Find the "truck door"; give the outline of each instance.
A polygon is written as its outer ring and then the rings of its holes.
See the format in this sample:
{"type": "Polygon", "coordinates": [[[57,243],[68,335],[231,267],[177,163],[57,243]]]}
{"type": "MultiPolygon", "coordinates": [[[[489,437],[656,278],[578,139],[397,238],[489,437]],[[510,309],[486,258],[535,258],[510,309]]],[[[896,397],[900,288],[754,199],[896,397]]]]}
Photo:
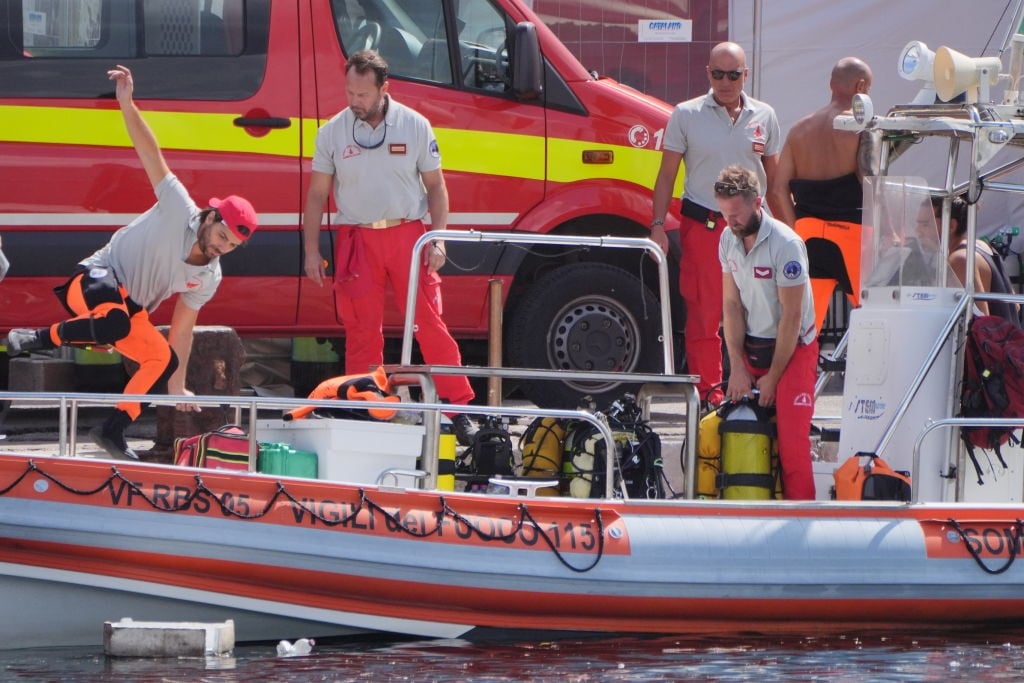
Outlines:
{"type": "MultiPolygon", "coordinates": [[[[248,244],[221,259],[224,279],[217,294],[200,314],[200,323],[229,325],[249,333],[291,328],[295,325],[301,263],[298,218],[300,208],[299,41],[298,4],[260,0],[183,0],[130,3],[113,0],[17,0],[0,4],[0,82],[4,83],[0,100],[0,228],[12,268],[0,292],[0,327],[47,325],[65,316],[49,289],[69,277],[75,264],[108,241],[111,234],[155,203],[153,191],[125,131],[106,69],[120,63],[132,69],[135,79],[135,100],[155,134],[169,166],[202,209],[211,198],[237,194],[250,198],[261,218],[260,230],[248,244]]],[[[156,312],[156,322],[167,323],[174,303],[170,299],[156,312]]]]}
{"type": "MultiPolygon", "coordinates": [[[[313,17],[317,32],[317,85],[319,116],[326,120],[346,106],[342,54],[369,47],[376,48],[389,63],[391,74],[390,92],[395,99],[419,111],[430,120],[438,139],[450,200],[449,229],[512,230],[520,217],[544,199],[545,187],[545,109],[542,100],[519,102],[508,90],[508,47],[515,20],[497,3],[481,0],[332,0],[330,17],[313,17]],[[330,51],[323,48],[323,41],[331,41],[330,51]]],[[[446,323],[454,333],[482,336],[486,329],[487,282],[495,273],[499,246],[482,255],[481,249],[453,243],[449,245],[449,265],[443,270],[446,323]]],[[[391,334],[401,329],[402,319],[393,303],[386,312],[385,323],[391,334]]]]}

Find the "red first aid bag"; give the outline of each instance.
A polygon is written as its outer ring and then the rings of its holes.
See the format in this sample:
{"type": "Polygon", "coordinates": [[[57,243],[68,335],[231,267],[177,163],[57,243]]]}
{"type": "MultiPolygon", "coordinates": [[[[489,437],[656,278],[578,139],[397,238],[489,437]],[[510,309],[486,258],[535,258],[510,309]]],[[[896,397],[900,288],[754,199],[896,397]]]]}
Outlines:
{"type": "Polygon", "coordinates": [[[174,463],[179,466],[248,471],[249,467],[249,437],[242,428],[236,425],[226,425],[214,431],[188,437],[176,438],[174,444],[174,463]]]}

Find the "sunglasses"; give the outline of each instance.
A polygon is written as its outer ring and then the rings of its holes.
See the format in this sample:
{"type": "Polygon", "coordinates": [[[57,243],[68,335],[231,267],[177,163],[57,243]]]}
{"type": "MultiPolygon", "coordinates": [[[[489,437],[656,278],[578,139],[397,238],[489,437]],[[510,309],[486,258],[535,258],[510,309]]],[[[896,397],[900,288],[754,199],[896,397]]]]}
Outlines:
{"type": "Polygon", "coordinates": [[[745,186],[741,187],[730,183],[720,182],[716,182],[714,185],[714,190],[716,194],[731,197],[740,194],[750,193],[753,189],[745,186]]]}
{"type": "Polygon", "coordinates": [[[385,142],[388,126],[386,120],[384,121],[383,134],[380,140],[375,143],[364,143],[358,140],[356,136],[356,127],[357,119],[353,116],[352,133],[352,140],[361,148],[367,150],[374,150],[380,148],[385,142]]]}
{"type": "Polygon", "coordinates": [[[710,73],[714,80],[721,80],[728,75],[729,80],[734,82],[740,79],[744,72],[740,70],[733,70],[729,71],[717,69],[712,69],[710,73]]]}

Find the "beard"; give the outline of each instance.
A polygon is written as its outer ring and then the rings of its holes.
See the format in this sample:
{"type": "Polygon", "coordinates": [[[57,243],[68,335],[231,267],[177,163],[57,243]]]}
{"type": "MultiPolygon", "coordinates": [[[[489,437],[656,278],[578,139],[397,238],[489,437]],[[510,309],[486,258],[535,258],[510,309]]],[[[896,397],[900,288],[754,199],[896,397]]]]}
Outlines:
{"type": "Polygon", "coordinates": [[[368,121],[376,117],[380,114],[385,111],[386,101],[385,97],[381,96],[373,105],[365,109],[359,109],[350,107],[353,113],[359,120],[368,121]]]}
{"type": "Polygon", "coordinates": [[[205,226],[207,229],[199,229],[197,236],[197,241],[200,249],[206,258],[211,259],[218,257],[220,254],[217,249],[211,246],[209,237],[212,229],[212,224],[205,226]]]}
{"type": "Polygon", "coordinates": [[[735,236],[741,239],[755,234],[759,231],[761,220],[759,213],[755,212],[745,225],[737,227],[730,225],[730,228],[735,236]]]}

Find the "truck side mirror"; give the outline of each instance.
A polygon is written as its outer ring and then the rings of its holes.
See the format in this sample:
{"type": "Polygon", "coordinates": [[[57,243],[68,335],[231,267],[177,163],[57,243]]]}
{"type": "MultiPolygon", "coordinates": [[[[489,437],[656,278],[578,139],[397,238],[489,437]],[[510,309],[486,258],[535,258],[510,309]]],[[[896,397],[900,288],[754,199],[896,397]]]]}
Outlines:
{"type": "Polygon", "coordinates": [[[539,98],[543,91],[543,74],[542,61],[536,27],[532,22],[519,22],[514,29],[511,57],[512,91],[519,100],[533,100],[539,98]]]}

